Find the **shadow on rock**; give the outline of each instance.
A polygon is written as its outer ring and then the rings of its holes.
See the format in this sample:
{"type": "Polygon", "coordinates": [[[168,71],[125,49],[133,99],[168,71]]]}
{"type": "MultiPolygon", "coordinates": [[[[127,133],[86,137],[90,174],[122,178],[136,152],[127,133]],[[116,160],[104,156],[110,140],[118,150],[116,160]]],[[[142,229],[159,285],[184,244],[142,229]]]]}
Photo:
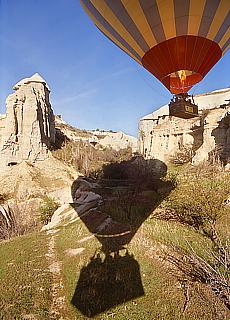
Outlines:
{"type": "Polygon", "coordinates": [[[127,251],[125,255],[114,254],[114,256],[110,255],[106,255],[104,259],[99,253],[93,256],[88,264],[82,268],[75,292],[72,299],[72,304],[80,310],[85,316],[92,317],[113,307],[136,298],[144,295],[144,291],[141,280],[139,264],[130,253],[127,251]]]}
{"type": "Polygon", "coordinates": [[[174,182],[171,180],[166,180],[167,166],[161,161],[156,159],[152,160],[145,160],[140,155],[128,161],[123,161],[119,163],[114,163],[104,166],[102,175],[96,181],[86,177],[77,179],[72,186],[73,207],[77,212],[83,222],[91,233],[93,233],[102,245],[102,252],[107,253],[117,251],[121,249],[129,243],[141,225],[153,211],[171,191],[174,187],[174,182]]]}

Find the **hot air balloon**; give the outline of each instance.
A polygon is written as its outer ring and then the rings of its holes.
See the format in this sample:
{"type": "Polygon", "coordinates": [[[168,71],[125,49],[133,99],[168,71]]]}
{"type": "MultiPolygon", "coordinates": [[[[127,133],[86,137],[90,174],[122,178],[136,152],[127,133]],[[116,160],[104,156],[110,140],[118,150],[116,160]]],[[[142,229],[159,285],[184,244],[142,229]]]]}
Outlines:
{"type": "Polygon", "coordinates": [[[198,109],[187,93],[196,83],[200,82],[230,47],[230,0],[81,0],[82,6],[98,28],[112,41],[158,79],[172,93],[176,95],[169,105],[170,109],[170,114],[187,118],[198,115],[198,109]]]}

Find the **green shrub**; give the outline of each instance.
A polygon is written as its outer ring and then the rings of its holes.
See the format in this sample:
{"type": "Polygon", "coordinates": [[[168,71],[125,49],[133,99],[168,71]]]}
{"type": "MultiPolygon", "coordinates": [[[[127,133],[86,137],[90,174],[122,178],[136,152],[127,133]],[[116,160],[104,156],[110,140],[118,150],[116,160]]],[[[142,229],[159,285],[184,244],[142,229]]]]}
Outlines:
{"type": "MultiPolygon", "coordinates": [[[[216,295],[225,305],[230,311],[230,293],[229,289],[230,257],[229,234],[218,227],[220,221],[224,218],[228,218],[230,214],[230,207],[226,201],[230,195],[230,177],[228,173],[222,171],[221,166],[202,164],[201,166],[189,168],[189,172],[184,172],[184,175],[180,178],[177,186],[165,200],[163,204],[163,210],[162,218],[176,220],[184,224],[187,224],[193,227],[211,240],[212,246],[209,256],[204,259],[196,252],[192,246],[192,242],[187,242],[190,249],[186,251],[179,246],[172,246],[173,252],[171,253],[166,252],[166,259],[173,265],[181,271],[184,278],[184,282],[188,285],[188,281],[204,283],[209,286],[216,295]]],[[[187,306],[187,301],[185,307],[187,306]]]]}
{"type": "Polygon", "coordinates": [[[186,147],[184,146],[178,150],[172,157],[171,155],[170,162],[177,165],[182,165],[186,163],[191,163],[193,157],[195,153],[194,152],[192,148],[186,147]]]}
{"type": "Polygon", "coordinates": [[[58,202],[53,198],[48,196],[45,196],[43,199],[43,200],[39,209],[40,219],[42,223],[42,224],[46,224],[50,222],[51,220],[51,218],[54,213],[58,208],[60,206],[58,202]]]}
{"type": "Polygon", "coordinates": [[[135,156],[129,160],[125,160],[120,162],[114,162],[103,166],[103,175],[105,179],[113,179],[128,180],[132,180],[136,185],[145,186],[143,185],[150,187],[153,183],[161,178],[165,177],[167,172],[167,167],[162,161],[155,159],[150,159],[146,160],[141,156],[135,156]]]}
{"type": "Polygon", "coordinates": [[[225,200],[230,196],[230,178],[228,174],[217,170],[210,166],[207,168],[196,168],[185,174],[179,182],[177,186],[165,200],[163,204],[166,212],[170,213],[172,218],[181,222],[192,226],[196,229],[203,232],[206,235],[212,238],[216,222],[220,217],[226,214],[230,211],[230,207],[225,205],[225,200]]]}

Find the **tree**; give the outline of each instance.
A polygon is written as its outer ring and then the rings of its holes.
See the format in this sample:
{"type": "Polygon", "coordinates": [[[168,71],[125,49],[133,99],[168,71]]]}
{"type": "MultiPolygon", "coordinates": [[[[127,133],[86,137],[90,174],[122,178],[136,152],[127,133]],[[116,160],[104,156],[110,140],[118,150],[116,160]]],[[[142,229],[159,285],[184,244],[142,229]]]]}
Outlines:
{"type": "Polygon", "coordinates": [[[60,205],[59,204],[54,198],[47,196],[46,195],[43,199],[43,200],[39,209],[41,223],[46,224],[50,222],[53,214],[57,210],[60,205]]]}

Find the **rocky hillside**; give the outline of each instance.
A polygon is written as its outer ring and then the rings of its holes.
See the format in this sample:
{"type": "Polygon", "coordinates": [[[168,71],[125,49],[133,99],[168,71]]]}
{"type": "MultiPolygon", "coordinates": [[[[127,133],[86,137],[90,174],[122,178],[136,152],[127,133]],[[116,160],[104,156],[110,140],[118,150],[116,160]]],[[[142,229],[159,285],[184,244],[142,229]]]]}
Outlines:
{"type": "Polygon", "coordinates": [[[6,115],[0,115],[0,157],[2,166],[10,165],[19,163],[23,161],[27,161],[31,163],[48,158],[50,155],[48,149],[56,148],[59,141],[54,142],[61,134],[63,139],[75,142],[84,142],[89,143],[94,147],[98,149],[103,148],[111,148],[117,151],[129,147],[135,152],[137,148],[137,139],[122,132],[117,132],[101,130],[90,131],[78,129],[71,126],[61,119],[60,115],[55,117],[49,100],[50,89],[45,80],[37,73],[29,78],[23,79],[13,86],[14,93],[10,94],[6,101],[6,115]]]}
{"type": "MultiPolygon", "coordinates": [[[[152,186],[138,183],[140,177],[137,169],[127,185],[123,185],[124,181],[111,181],[104,187],[81,178],[76,180],[73,185],[73,203],[60,208],[55,212],[49,224],[43,227],[43,231],[19,237],[0,243],[0,298],[1,304],[0,319],[34,319],[41,320],[62,319],[69,320],[76,319],[83,320],[92,318],[98,320],[111,318],[129,320],[145,319],[149,320],[156,319],[172,320],[177,319],[228,320],[230,315],[229,292],[229,246],[228,248],[230,207],[225,205],[224,201],[230,190],[229,175],[217,168],[184,166],[181,170],[176,185],[172,180],[155,178],[152,186]]],[[[150,171],[146,180],[152,181],[150,171]]],[[[155,161],[150,159],[146,164],[155,161]]]]}
{"type": "Polygon", "coordinates": [[[220,107],[222,105],[228,103],[224,100],[230,99],[230,88],[219,90],[194,96],[195,103],[199,105],[199,116],[188,120],[182,119],[175,117],[169,116],[169,110],[168,105],[162,107],[156,111],[140,119],[139,146],[141,153],[147,158],[156,158],[166,162],[180,154],[180,156],[189,158],[195,164],[209,159],[214,154],[218,154],[223,161],[227,162],[229,157],[230,135],[230,114],[229,116],[230,106],[220,107]]]}
{"type": "Polygon", "coordinates": [[[63,121],[60,116],[55,116],[49,100],[50,91],[48,83],[37,73],[30,77],[23,79],[13,86],[14,92],[6,99],[6,115],[0,115],[0,196],[7,200],[0,208],[0,230],[2,217],[8,221],[7,215],[12,218],[16,213],[19,223],[33,224],[37,214],[37,210],[44,196],[55,197],[60,204],[71,203],[71,186],[73,182],[80,174],[88,172],[89,168],[95,168],[94,164],[99,161],[100,166],[120,154],[120,150],[127,149],[130,156],[137,148],[137,139],[121,132],[103,131],[88,131],[75,128],[63,121]]]}
{"type": "MultiPolygon", "coordinates": [[[[172,168],[168,175],[165,163],[157,159],[145,159],[139,155],[129,159],[135,149],[129,148],[135,140],[122,133],[81,130],[70,126],[58,116],[54,117],[49,101],[49,87],[39,74],[18,83],[15,87],[15,92],[8,100],[6,116],[0,118],[1,147],[0,152],[0,239],[13,239],[0,242],[0,319],[35,319],[40,320],[63,319],[67,320],[92,318],[98,319],[177,319],[228,320],[230,307],[229,286],[230,253],[228,244],[230,208],[227,204],[230,191],[230,175],[217,166],[195,167],[190,165],[172,168]],[[97,180],[92,178],[92,169],[96,161],[100,162],[103,174],[97,175],[97,180]]],[[[207,141],[211,130],[220,146],[226,142],[222,137],[229,126],[227,109],[214,108],[200,115],[200,118],[182,123],[180,119],[174,128],[184,132],[189,123],[188,130],[196,132],[196,125],[203,125],[203,137],[200,141],[200,126],[194,139],[197,148],[207,141]],[[219,125],[222,131],[216,131],[216,123],[223,112],[219,125]]],[[[169,116],[161,116],[156,127],[167,131],[169,116]]]]}
{"type": "Polygon", "coordinates": [[[96,129],[98,130],[82,130],[71,126],[63,120],[60,115],[55,117],[55,127],[61,131],[68,139],[74,142],[78,142],[80,141],[89,143],[97,149],[106,148],[111,148],[117,151],[123,149],[130,147],[133,152],[137,151],[137,138],[126,134],[120,131],[116,132],[111,130],[110,131],[102,130],[96,129]]]}

